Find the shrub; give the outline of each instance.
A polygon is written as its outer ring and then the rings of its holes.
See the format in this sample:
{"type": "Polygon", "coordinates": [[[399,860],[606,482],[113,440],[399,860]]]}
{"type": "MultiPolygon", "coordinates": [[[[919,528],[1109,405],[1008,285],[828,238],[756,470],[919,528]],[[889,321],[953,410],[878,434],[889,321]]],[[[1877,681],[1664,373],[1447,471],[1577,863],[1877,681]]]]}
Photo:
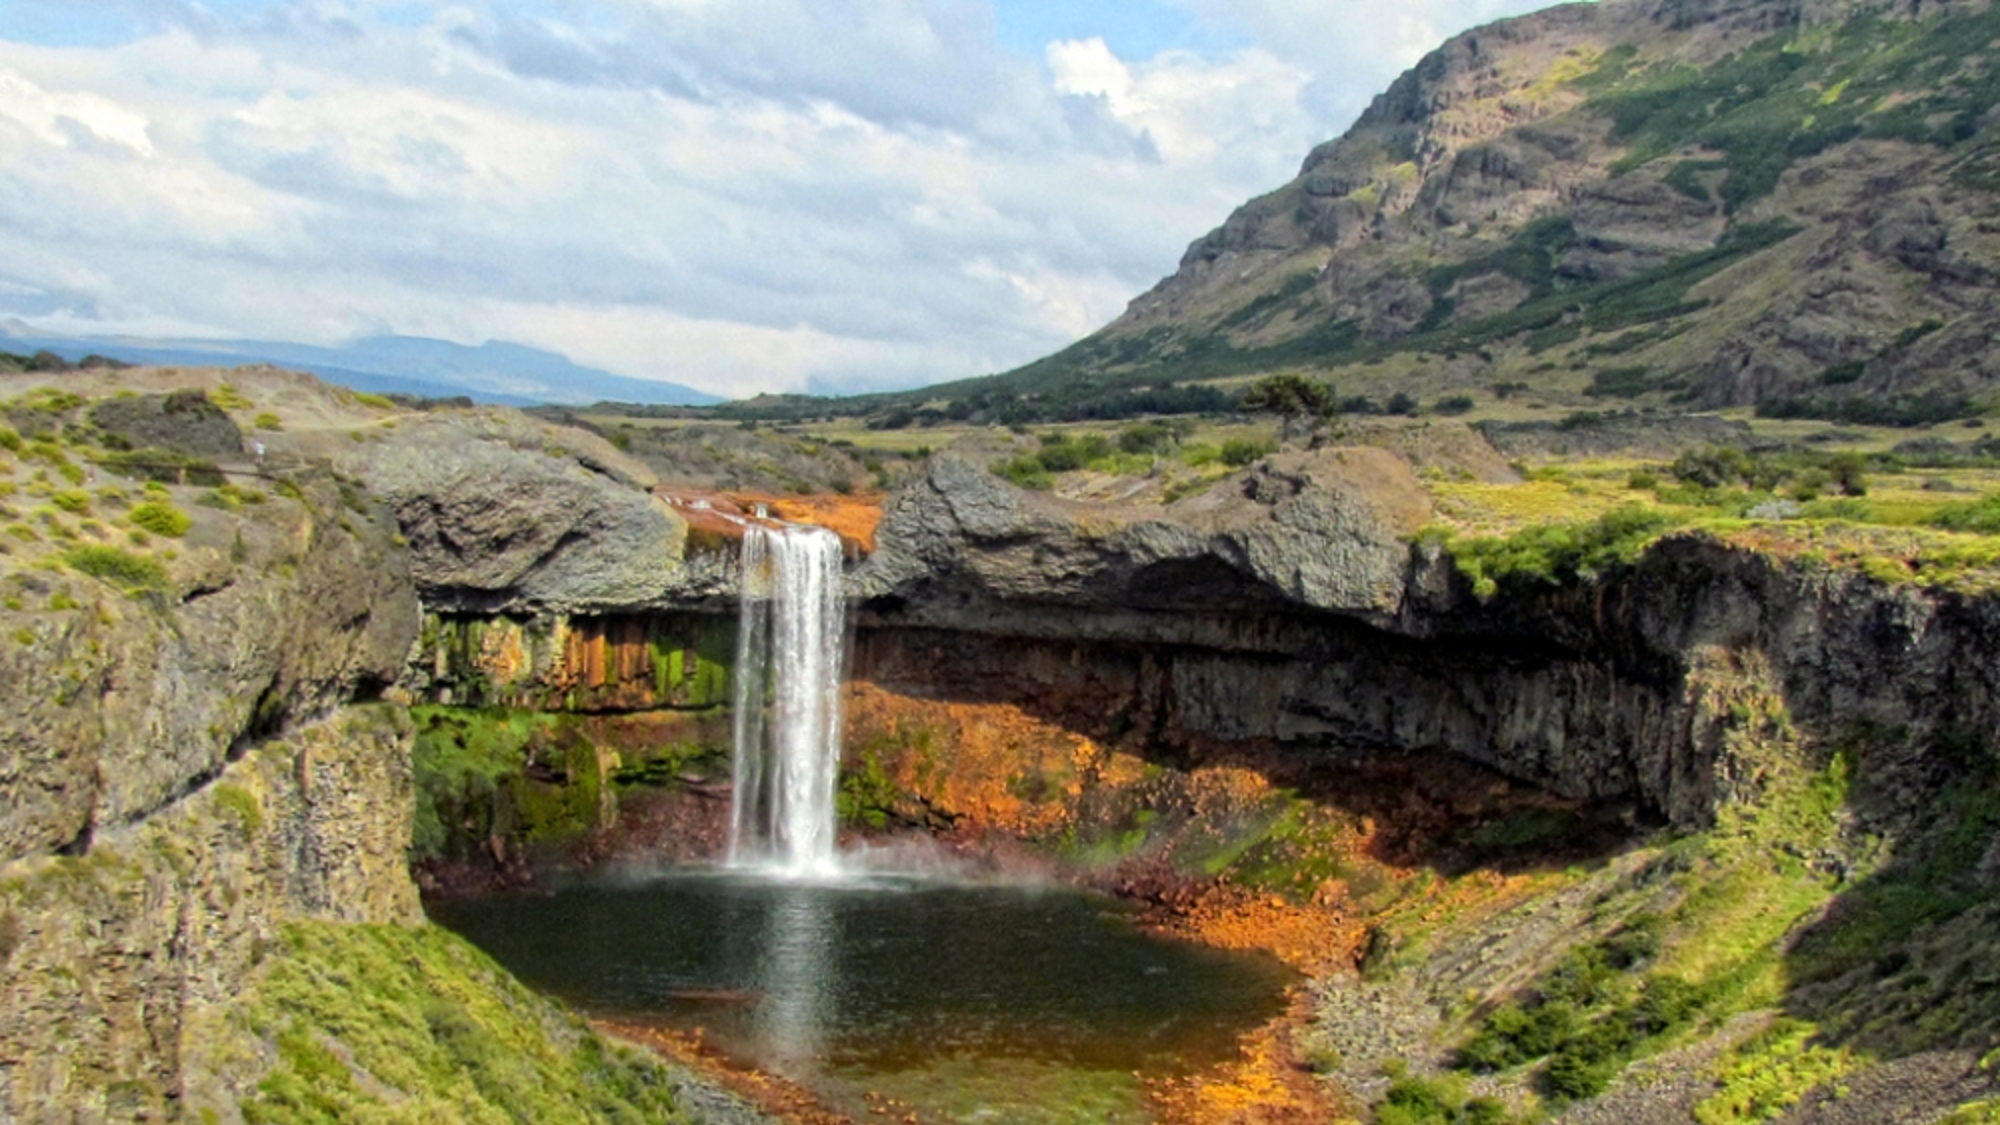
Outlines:
{"type": "Polygon", "coordinates": [[[1241,468],[1274,452],[1276,448],[1275,442],[1235,438],[1225,440],[1220,449],[1220,458],[1224,464],[1234,468],[1241,468]]]}
{"type": "MultiPolygon", "coordinates": [[[[271,412],[259,412],[252,421],[256,429],[267,431],[281,431],[283,427],[280,417],[276,414],[271,412]]],[[[629,444],[629,437],[626,442],[629,444]]]]}
{"type": "Polygon", "coordinates": [[[1440,415],[1451,416],[1461,415],[1469,412],[1474,409],[1475,402],[1469,395],[1459,394],[1440,398],[1434,405],[1434,412],[1440,415]]]}
{"type": "Polygon", "coordinates": [[[1485,537],[1452,541],[1446,545],[1458,570],[1472,580],[1475,594],[1484,599],[1496,593],[1500,582],[1513,580],[1556,585],[1633,561],[1657,535],[1681,522],[1682,517],[1657,508],[1631,504],[1614,509],[1595,521],[1569,524],[1551,524],[1528,527],[1507,537],[1485,537]]]}
{"type": "Polygon", "coordinates": [[[180,538],[192,527],[192,518],[168,502],[150,501],[133,508],[127,515],[127,519],[132,525],[145,531],[170,538],[180,538]]]}
{"type": "Polygon", "coordinates": [[[1275,374],[1257,380],[1243,395],[1240,405],[1244,411],[1277,414],[1287,418],[1304,416],[1326,418],[1339,411],[1339,406],[1333,389],[1327,385],[1298,374],[1275,374]]]}
{"type": "Polygon", "coordinates": [[[65,563],[78,572],[132,590],[159,588],[165,586],[167,577],[164,568],[155,560],[135,555],[116,547],[92,545],[75,547],[62,556],[65,563]]]}
{"type": "Polygon", "coordinates": [[[1022,488],[1037,490],[1047,490],[1053,487],[1053,478],[1036,455],[1029,454],[1014,458],[998,466],[995,471],[998,475],[1022,488]]]}
{"type": "Polygon", "coordinates": [[[1593,375],[1592,381],[1585,394],[1596,397],[1616,397],[1629,398],[1639,396],[1657,388],[1650,368],[1642,366],[1629,366],[1600,370],[1593,375]]]}
{"type": "Polygon", "coordinates": [[[1977,500],[1947,505],[1941,508],[1926,522],[1931,526],[1949,530],[1987,534],[2000,534],[2000,494],[1992,494],[1977,500]]]}
{"type": "Polygon", "coordinates": [[[50,497],[50,502],[63,511],[77,515],[87,514],[91,507],[91,495],[82,489],[70,489],[57,492],[50,497]]]}
{"type": "Polygon", "coordinates": [[[231,385],[227,383],[223,383],[207,393],[208,399],[217,407],[225,411],[245,409],[253,405],[252,401],[231,385]]]}
{"type": "Polygon", "coordinates": [[[1150,421],[1129,426],[1120,431],[1117,441],[1120,449],[1127,454],[1152,454],[1164,452],[1176,445],[1193,431],[1193,425],[1185,420],[1177,419],[1172,422],[1150,421]]]}

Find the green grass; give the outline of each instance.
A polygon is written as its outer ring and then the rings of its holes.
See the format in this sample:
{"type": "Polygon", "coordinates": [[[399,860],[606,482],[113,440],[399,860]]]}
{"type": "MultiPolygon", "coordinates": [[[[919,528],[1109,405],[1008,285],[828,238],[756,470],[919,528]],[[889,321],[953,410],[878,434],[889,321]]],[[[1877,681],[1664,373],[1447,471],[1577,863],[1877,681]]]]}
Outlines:
{"type": "Polygon", "coordinates": [[[369,1125],[410,1122],[573,1125],[683,1123],[669,1075],[654,1061],[608,1043],[518,984],[486,956],[443,929],[296,923],[286,928],[280,953],[247,1001],[245,1022],[275,1048],[276,1063],[242,1107],[250,1125],[369,1125]]]}
{"type": "Polygon", "coordinates": [[[126,515],[126,521],[133,526],[150,533],[170,538],[180,538],[190,530],[193,522],[191,517],[167,501],[149,501],[133,507],[126,515]]]}
{"type": "Polygon", "coordinates": [[[103,580],[130,591],[165,588],[169,579],[163,565],[154,559],[136,555],[119,548],[99,545],[85,545],[69,549],[62,556],[63,562],[80,573],[103,580]]]}
{"type": "Polygon", "coordinates": [[[1521,590],[1565,584],[1634,562],[1650,543],[1666,532],[1689,521],[1686,515],[1655,506],[1626,504],[1593,521],[1533,525],[1506,536],[1453,538],[1445,531],[1428,532],[1441,538],[1457,569],[1471,581],[1475,596],[1488,600],[1505,588],[1521,590]]]}

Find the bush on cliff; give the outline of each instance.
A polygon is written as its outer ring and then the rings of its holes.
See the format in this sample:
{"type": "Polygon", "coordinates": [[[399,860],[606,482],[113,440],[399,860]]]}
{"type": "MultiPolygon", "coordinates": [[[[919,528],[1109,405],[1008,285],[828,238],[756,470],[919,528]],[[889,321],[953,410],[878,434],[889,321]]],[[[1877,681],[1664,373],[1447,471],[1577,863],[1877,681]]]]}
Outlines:
{"type": "Polygon", "coordinates": [[[127,521],[134,526],[150,533],[172,538],[180,538],[192,527],[192,519],[184,512],[169,503],[162,501],[152,501],[135,506],[126,516],[127,521]]]}
{"type": "Polygon", "coordinates": [[[127,590],[159,589],[167,584],[167,576],[163,566],[156,560],[132,554],[119,548],[107,546],[87,545],[74,548],[64,554],[63,561],[73,570],[111,583],[127,590]]]}
{"type": "Polygon", "coordinates": [[[1685,517],[1660,508],[1633,504],[1616,508],[1594,521],[1532,526],[1504,537],[1447,538],[1445,545],[1459,571],[1472,581],[1475,595],[1483,599],[1494,597],[1502,583],[1557,585],[1635,561],[1645,547],[1662,533],[1686,521],[1685,517]]]}

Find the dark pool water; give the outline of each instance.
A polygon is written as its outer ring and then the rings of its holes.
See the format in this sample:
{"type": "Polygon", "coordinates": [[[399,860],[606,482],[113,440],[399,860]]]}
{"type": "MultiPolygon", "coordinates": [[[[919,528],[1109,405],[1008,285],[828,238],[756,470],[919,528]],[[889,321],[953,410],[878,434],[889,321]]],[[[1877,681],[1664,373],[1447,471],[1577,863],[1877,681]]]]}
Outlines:
{"type": "Polygon", "coordinates": [[[918,1107],[925,1122],[1144,1122],[1137,1072],[1150,1076],[1188,1073],[1233,1057],[1238,1036],[1280,1013],[1291,974],[1273,959],[1159,939],[1138,929],[1115,901],[1064,889],[976,886],[884,877],[816,885],[712,873],[676,873],[578,883],[548,895],[513,894],[430,904],[432,917],[480,945],[525,981],[594,1014],[704,1030],[711,1041],[742,1061],[799,1081],[848,1113],[865,1112],[864,1093],[886,1094],[918,1107]]]}

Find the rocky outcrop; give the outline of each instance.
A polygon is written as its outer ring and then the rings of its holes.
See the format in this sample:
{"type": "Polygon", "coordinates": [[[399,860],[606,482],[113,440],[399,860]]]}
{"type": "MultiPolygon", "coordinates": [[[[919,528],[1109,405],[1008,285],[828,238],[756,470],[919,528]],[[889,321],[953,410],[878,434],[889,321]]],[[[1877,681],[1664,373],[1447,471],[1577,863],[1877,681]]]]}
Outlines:
{"type": "Polygon", "coordinates": [[[91,423],[134,449],[163,449],[199,457],[238,458],[245,450],[243,435],[230,416],[199,390],[189,389],[160,394],[112,398],[99,403],[90,412],[91,423]]]}
{"type": "Polygon", "coordinates": [[[413,925],[422,919],[405,864],[412,805],[407,723],[394,707],[379,705],[344,711],[259,746],[196,793],[143,821],[101,833],[87,856],[38,858],[9,866],[0,882],[0,1111],[18,1121],[199,1119],[204,1108],[222,1120],[241,1120],[233,1108],[262,1071],[254,1051],[226,1021],[232,1004],[278,941],[282,924],[300,918],[413,925]]]}
{"type": "Polygon", "coordinates": [[[1756,766],[1733,758],[1728,733],[1744,721],[1720,683],[1742,683],[1782,701],[1788,721],[1828,739],[1858,725],[1906,731],[1902,760],[1878,759],[1883,793],[1920,790],[1924,746],[1954,730],[2000,731],[2000,677],[1981,656],[2000,627],[2000,603],[1786,562],[1696,535],[1669,537],[1635,565],[1578,585],[1514,588],[1483,604],[1440,552],[1409,547],[1336,489],[1307,486],[1265,510],[1254,498],[1335,457],[1328,452],[1280,458],[1241,479],[1247,522],[1223,525],[1173,513],[1103,525],[947,460],[890,509],[879,553],[857,580],[866,594],[855,674],[897,692],[926,697],[1009,703],[1103,739],[1140,729],[1159,748],[1230,742],[1386,752],[1445,750],[1569,797],[1628,802],[1684,825],[1705,824],[1719,802],[1754,798],[1756,766]]]}
{"type": "Polygon", "coordinates": [[[1161,509],[1125,509],[1060,501],[1015,489],[971,462],[949,454],[936,459],[926,480],[901,493],[890,506],[878,536],[878,552],[856,576],[857,591],[875,603],[894,606],[910,622],[928,622],[933,612],[956,617],[946,606],[1061,607],[1083,625],[1084,611],[1135,620],[1194,612],[1224,613],[1286,604],[1371,617],[1391,616],[1403,600],[1407,552],[1398,536],[1412,534],[1428,517],[1429,501],[1406,462],[1383,449],[1357,447],[1277,455],[1204,494],[1161,509]]]}
{"type": "Polygon", "coordinates": [[[59,570],[17,569],[0,582],[8,592],[0,617],[0,681],[10,685],[9,704],[0,715],[0,862],[59,849],[87,851],[93,833],[138,820],[213,778],[232,757],[288,723],[307,720],[353,699],[372,697],[396,680],[420,621],[414,591],[387,518],[322,477],[232,515],[199,507],[161,589],[128,596],[115,580],[94,580],[59,570]]]}
{"type": "Polygon", "coordinates": [[[726,591],[727,567],[711,554],[686,555],[687,525],[668,505],[649,494],[652,475],[589,434],[492,414],[429,417],[399,430],[380,446],[353,453],[344,463],[391,509],[408,543],[411,568],[427,607],[446,612],[541,615],[660,607],[726,591]]]}

